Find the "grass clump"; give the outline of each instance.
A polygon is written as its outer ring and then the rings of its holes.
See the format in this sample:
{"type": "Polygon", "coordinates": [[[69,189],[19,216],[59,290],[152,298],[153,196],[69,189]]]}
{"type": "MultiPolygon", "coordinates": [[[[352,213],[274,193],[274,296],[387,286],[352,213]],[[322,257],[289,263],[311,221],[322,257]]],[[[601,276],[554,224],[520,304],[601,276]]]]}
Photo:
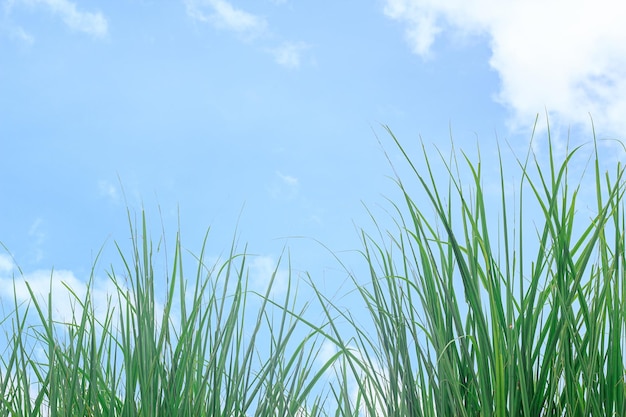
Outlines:
{"type": "Polygon", "coordinates": [[[358,352],[345,355],[346,367],[357,378],[358,392],[346,415],[441,416],[601,416],[626,415],[626,392],[624,358],[626,313],[625,270],[624,169],[619,163],[613,172],[602,173],[595,140],[591,146],[592,189],[581,190],[581,184],[569,184],[574,159],[584,150],[582,145],[570,151],[558,162],[550,140],[547,168],[531,153],[517,163],[522,176],[517,191],[518,203],[512,208],[506,187],[502,158],[497,162],[499,207],[486,203],[482,160],[473,163],[465,154],[461,154],[467,168],[464,176],[454,151],[449,162],[440,158],[449,175],[446,182],[441,182],[425,149],[423,162],[419,166],[389,131],[416,181],[396,178],[404,201],[392,203],[397,230],[380,232],[377,236],[362,232],[363,254],[372,276],[367,285],[355,284],[370,314],[367,324],[335,305],[326,310],[329,321],[338,315],[353,326],[355,337],[349,340],[336,330],[328,336],[345,352],[358,352]],[[424,193],[418,200],[407,189],[416,183],[424,193]],[[579,194],[586,193],[596,200],[579,204],[579,194]],[[533,205],[538,209],[538,218],[527,212],[533,205]],[[590,202],[593,214],[587,214],[590,202]]]}
{"type": "Polygon", "coordinates": [[[183,272],[183,253],[179,239],[176,240],[172,265],[167,276],[156,277],[153,250],[144,216],[139,229],[132,232],[132,253],[128,255],[119,250],[123,270],[110,269],[109,278],[116,290],[108,300],[105,314],[95,312],[91,279],[85,296],[81,297],[69,286],[73,313],[71,320],[60,322],[53,317],[51,291],[45,303],[38,299],[35,290],[26,282],[31,298],[28,306],[16,309],[3,321],[12,323],[7,335],[7,347],[2,356],[0,388],[0,416],[243,416],[296,415],[309,408],[314,416],[321,405],[321,399],[310,399],[308,395],[326,368],[314,371],[312,367],[317,347],[314,331],[297,340],[293,336],[297,323],[286,311],[293,312],[294,289],[289,284],[281,310],[269,306],[271,281],[266,294],[260,294],[261,305],[252,312],[246,311],[251,291],[247,288],[246,255],[236,253],[233,245],[227,260],[220,264],[206,265],[204,245],[196,260],[197,265],[193,281],[187,281],[183,272]],[[156,287],[165,283],[166,291],[163,304],[158,301],[156,287]],[[31,309],[35,311],[36,321],[30,324],[27,318],[31,309]]]}
{"type": "Polygon", "coordinates": [[[309,280],[324,316],[320,323],[308,317],[305,308],[297,308],[298,294],[290,280],[283,299],[271,297],[272,281],[263,295],[248,289],[247,256],[232,245],[226,261],[208,266],[203,245],[189,281],[179,237],[175,242],[171,266],[162,276],[155,272],[154,249],[149,238],[145,217],[133,228],[130,254],[119,249],[121,267],[111,268],[108,277],[114,288],[104,312],[97,313],[92,293],[93,277],[84,296],[68,286],[73,308],[72,319],[56,320],[51,308],[53,293],[41,301],[29,285],[30,301],[22,306],[14,289],[13,308],[1,321],[7,341],[0,361],[0,416],[399,416],[601,416],[626,415],[626,392],[624,359],[626,312],[625,263],[624,168],[618,163],[611,172],[603,172],[596,142],[571,149],[559,160],[550,140],[545,166],[530,150],[525,158],[515,160],[521,177],[511,198],[501,151],[496,164],[496,204],[489,200],[484,162],[453,151],[450,159],[440,158],[447,176],[442,182],[433,159],[423,147],[423,161],[418,164],[388,129],[412,176],[395,178],[402,197],[390,203],[396,228],[386,231],[372,214],[376,234],[361,232],[363,266],[369,276],[365,284],[362,277],[348,273],[368,317],[355,316],[353,306],[339,306],[309,280]],[[577,158],[589,149],[591,181],[571,184],[577,158]],[[320,362],[320,348],[331,345],[335,351],[320,362]],[[160,302],[154,288],[166,282],[164,301],[160,302]]]}

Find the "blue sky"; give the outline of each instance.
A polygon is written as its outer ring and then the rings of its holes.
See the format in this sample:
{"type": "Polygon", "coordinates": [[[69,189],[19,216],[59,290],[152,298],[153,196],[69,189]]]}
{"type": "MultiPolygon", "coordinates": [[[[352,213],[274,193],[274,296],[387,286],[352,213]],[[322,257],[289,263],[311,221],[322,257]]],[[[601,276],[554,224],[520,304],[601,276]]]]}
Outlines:
{"type": "Polygon", "coordinates": [[[287,244],[296,271],[310,271],[314,280],[337,275],[338,265],[313,239],[338,252],[360,249],[357,227],[371,227],[364,204],[376,210],[397,193],[378,137],[393,159],[399,156],[381,125],[388,125],[408,149],[418,151],[420,136],[427,146],[448,146],[451,130],[456,146],[472,151],[480,144],[483,154],[493,155],[495,136],[525,150],[537,113],[543,129],[547,110],[554,132],[581,132],[575,141],[588,141],[590,112],[600,137],[619,137],[626,129],[626,9],[606,0],[593,2],[552,0],[515,2],[488,0],[383,0],[335,2],[188,0],[164,2],[135,0],[112,2],[56,0],[2,0],[0,12],[0,240],[11,252],[0,256],[0,277],[5,287],[20,265],[26,279],[46,281],[52,267],[66,280],[78,283],[88,278],[95,254],[104,245],[102,270],[117,261],[113,241],[128,242],[127,204],[134,214],[144,207],[157,237],[162,219],[166,234],[176,232],[179,213],[183,244],[197,253],[205,230],[211,226],[208,254],[217,257],[227,250],[237,227],[240,242],[257,255],[252,274],[262,283],[287,244]]]}

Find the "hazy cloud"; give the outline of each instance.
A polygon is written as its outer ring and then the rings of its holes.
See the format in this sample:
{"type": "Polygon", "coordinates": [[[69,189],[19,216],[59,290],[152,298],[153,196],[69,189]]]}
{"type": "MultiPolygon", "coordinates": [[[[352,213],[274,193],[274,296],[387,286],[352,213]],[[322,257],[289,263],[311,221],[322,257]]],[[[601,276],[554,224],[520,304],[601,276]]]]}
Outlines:
{"type": "Polygon", "coordinates": [[[235,32],[247,38],[253,38],[265,33],[267,26],[267,22],[262,18],[253,14],[240,9],[235,8],[232,4],[225,0],[186,0],[187,14],[194,19],[203,22],[208,22],[219,28],[227,29],[235,32]]]}
{"type": "Polygon", "coordinates": [[[291,186],[298,186],[299,182],[297,178],[289,175],[283,175],[282,173],[278,172],[277,173],[277,174],[283,182],[285,184],[291,186]]]}
{"type": "Polygon", "coordinates": [[[329,340],[325,340],[322,344],[319,352],[316,358],[316,362],[321,366],[324,366],[338,351],[336,344],[329,340]]]}
{"type": "Polygon", "coordinates": [[[4,274],[11,273],[14,267],[13,261],[11,257],[12,256],[10,256],[6,254],[0,254],[0,274],[4,274]]]}
{"type": "Polygon", "coordinates": [[[626,51],[626,8],[610,0],[599,0],[595,2],[555,0],[502,1],[494,0],[451,0],[444,2],[433,0],[386,0],[384,11],[387,16],[405,24],[407,40],[415,53],[429,58],[435,38],[446,29],[452,28],[463,36],[474,35],[487,36],[492,54],[489,64],[499,75],[501,82],[500,91],[495,99],[512,110],[512,127],[525,126],[546,108],[554,119],[564,124],[589,124],[589,112],[599,126],[617,132],[626,130],[626,51]]]}
{"type": "Polygon", "coordinates": [[[117,187],[110,182],[105,180],[99,180],[98,185],[100,195],[110,200],[115,203],[119,202],[120,198],[120,195],[117,187]]]}
{"type": "Polygon", "coordinates": [[[301,42],[284,42],[283,44],[275,48],[270,49],[270,51],[274,57],[277,63],[288,68],[296,68],[300,67],[302,52],[308,48],[308,44],[301,42]]]}
{"type": "Polygon", "coordinates": [[[32,244],[35,255],[33,256],[35,257],[34,261],[37,262],[42,261],[44,254],[42,247],[44,242],[46,238],[46,234],[43,228],[43,218],[38,218],[33,221],[30,227],[28,232],[28,236],[32,239],[32,244]]]}
{"type": "Polygon", "coordinates": [[[95,37],[105,37],[108,32],[108,22],[104,15],[100,12],[87,12],[79,10],[75,4],[68,0],[13,0],[5,4],[5,10],[9,10],[17,5],[22,4],[36,7],[41,6],[46,8],[54,14],[59,16],[70,29],[88,34],[95,37]]]}
{"type": "Polygon", "coordinates": [[[287,291],[289,276],[289,271],[284,268],[280,268],[275,259],[269,256],[256,256],[252,258],[249,271],[250,275],[250,282],[253,289],[260,293],[264,294],[268,288],[270,282],[274,275],[274,279],[270,293],[270,296],[275,297],[283,295],[287,291]]]}
{"type": "MultiPolygon", "coordinates": [[[[227,0],[185,0],[187,14],[193,19],[200,22],[212,24],[216,28],[228,30],[235,33],[245,40],[250,41],[260,38],[266,40],[275,38],[269,29],[269,25],[265,18],[235,7],[227,0]]],[[[303,53],[309,46],[303,42],[284,41],[277,46],[263,47],[261,49],[273,56],[276,63],[287,68],[295,69],[300,67],[303,53]]],[[[286,1],[275,1],[276,4],[282,4],[286,1]]]]}
{"type": "Polygon", "coordinates": [[[277,178],[268,189],[271,196],[274,198],[286,199],[287,200],[295,198],[297,196],[299,189],[299,181],[296,177],[289,175],[282,174],[282,173],[277,171],[276,174],[277,178]]]}
{"type": "Polygon", "coordinates": [[[10,29],[10,37],[15,40],[19,41],[22,45],[31,46],[34,44],[35,40],[34,36],[21,27],[17,27],[10,29]]]}

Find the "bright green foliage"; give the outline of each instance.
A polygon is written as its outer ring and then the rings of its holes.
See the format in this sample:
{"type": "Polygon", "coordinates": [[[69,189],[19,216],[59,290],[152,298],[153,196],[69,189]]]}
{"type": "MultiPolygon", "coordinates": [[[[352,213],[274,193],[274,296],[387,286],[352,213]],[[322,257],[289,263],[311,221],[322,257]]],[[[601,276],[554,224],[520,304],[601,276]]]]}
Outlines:
{"type": "MultiPolygon", "coordinates": [[[[481,160],[474,164],[463,153],[471,184],[464,184],[454,152],[450,164],[441,159],[449,174],[447,185],[437,179],[426,151],[420,168],[389,131],[426,196],[418,201],[406,190],[407,179],[396,181],[404,196],[403,206],[394,203],[398,230],[374,237],[363,233],[364,256],[372,274],[369,285],[357,286],[370,313],[375,338],[359,330],[364,326],[345,312],[341,316],[354,326],[356,337],[349,342],[337,332],[330,334],[343,352],[356,349],[360,355],[346,354],[347,367],[359,377],[359,402],[341,415],[356,415],[358,408],[370,416],[626,416],[625,352],[626,296],[625,254],[624,169],[618,164],[614,173],[601,174],[597,151],[594,147],[595,214],[589,218],[579,213],[577,197],[582,189],[568,185],[568,168],[582,148],[572,149],[561,163],[556,160],[550,143],[548,167],[542,167],[534,156],[518,162],[522,178],[518,191],[519,205],[512,211],[506,191],[502,163],[500,158],[500,207],[486,207],[481,160]],[[528,198],[539,208],[540,222],[527,216],[528,198]],[[534,233],[528,233],[531,220],[534,233]],[[533,245],[539,250],[529,254],[533,245]]],[[[329,320],[342,309],[326,309],[329,320]]]]}
{"type": "Polygon", "coordinates": [[[196,258],[192,281],[186,277],[180,240],[176,239],[172,261],[165,278],[157,275],[145,217],[132,232],[132,254],[119,249],[121,269],[110,268],[109,278],[116,289],[104,314],[96,314],[91,290],[83,297],[73,292],[74,319],[64,324],[53,320],[52,293],[43,303],[29,286],[31,301],[0,319],[8,346],[0,354],[0,416],[318,416],[626,416],[625,352],[626,310],[624,168],[618,163],[612,172],[602,173],[595,143],[571,150],[558,161],[550,141],[547,167],[530,153],[518,163],[520,179],[514,200],[508,195],[502,158],[499,162],[498,205],[486,203],[482,162],[453,152],[449,161],[441,160],[449,175],[441,181],[426,150],[419,165],[388,131],[415,177],[395,179],[404,199],[392,202],[396,230],[382,230],[372,214],[378,236],[362,232],[362,256],[371,279],[350,276],[370,317],[358,320],[311,283],[326,320],[319,324],[295,307],[298,294],[290,282],[283,301],[270,298],[272,282],[264,295],[247,289],[247,254],[238,254],[233,244],[226,262],[206,265],[204,245],[196,258]],[[573,161],[586,148],[592,148],[593,203],[580,203],[581,183],[569,185],[573,161]],[[318,356],[322,343],[335,345],[336,353],[319,365],[318,356]],[[164,301],[158,302],[154,282],[167,282],[164,301]],[[417,198],[408,188],[419,186],[424,197],[417,198]],[[467,176],[460,175],[459,165],[466,167],[467,176]]]}
{"type": "Polygon", "coordinates": [[[6,333],[10,348],[3,354],[0,393],[0,416],[194,416],[274,416],[295,415],[302,408],[320,409],[321,399],[310,399],[308,395],[326,368],[313,372],[312,365],[317,350],[313,331],[298,341],[291,337],[297,324],[286,311],[292,311],[289,301],[296,297],[290,285],[277,318],[268,306],[270,282],[266,296],[260,296],[262,304],[252,315],[254,319],[250,325],[245,321],[248,296],[245,255],[236,255],[233,247],[228,259],[221,265],[207,266],[203,254],[196,258],[197,268],[191,291],[184,277],[181,246],[177,239],[164,304],[160,306],[155,296],[155,277],[152,245],[147,236],[146,221],[143,217],[141,233],[133,231],[133,252],[130,257],[120,252],[123,272],[111,271],[109,277],[117,289],[118,303],[110,301],[104,320],[98,320],[89,290],[84,300],[72,293],[79,319],[68,323],[57,323],[53,320],[50,297],[44,307],[29,287],[38,322],[33,326],[26,327],[26,312],[17,309],[3,321],[12,323],[12,330],[6,333]],[[46,361],[42,363],[35,358],[36,349],[46,349],[46,361]],[[27,347],[27,341],[35,336],[36,343],[27,347]],[[259,357],[259,349],[264,348],[265,356],[259,357]]]}

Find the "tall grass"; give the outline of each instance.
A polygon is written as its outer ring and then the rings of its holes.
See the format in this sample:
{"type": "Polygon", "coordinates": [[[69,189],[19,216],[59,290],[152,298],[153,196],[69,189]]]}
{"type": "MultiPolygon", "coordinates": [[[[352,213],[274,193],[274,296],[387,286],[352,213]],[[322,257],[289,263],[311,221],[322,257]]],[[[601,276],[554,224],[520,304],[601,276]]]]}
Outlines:
{"type": "MultiPolygon", "coordinates": [[[[407,153],[392,132],[388,131],[415,177],[396,180],[405,200],[393,203],[397,230],[379,230],[377,235],[362,233],[363,255],[372,275],[368,285],[356,285],[369,312],[374,334],[362,331],[368,324],[336,305],[326,309],[329,321],[338,315],[353,325],[355,337],[349,340],[332,327],[329,336],[345,354],[346,368],[358,378],[358,393],[346,414],[415,416],[626,416],[625,351],[624,329],[626,323],[624,187],[624,169],[619,163],[612,172],[601,173],[596,141],[569,151],[558,161],[550,139],[546,167],[531,153],[517,162],[521,176],[515,205],[512,209],[501,156],[499,162],[499,207],[486,203],[482,160],[473,163],[464,153],[440,159],[449,176],[442,182],[425,147],[421,166],[407,153]],[[580,171],[570,172],[574,160],[582,151],[592,155],[592,193],[568,182],[572,175],[580,177],[580,171]],[[589,200],[580,205],[578,198],[582,191],[592,195],[593,215],[584,214],[589,200]],[[414,199],[407,188],[416,184],[422,189],[424,198],[414,199]],[[539,208],[539,218],[532,217],[529,201],[539,208]],[[459,155],[468,169],[460,170],[459,155]]],[[[323,303],[331,302],[318,292],[323,303]]]]}
{"type": "Polygon", "coordinates": [[[65,320],[56,319],[52,310],[54,292],[43,301],[29,285],[30,301],[22,306],[15,286],[11,309],[0,321],[7,344],[0,356],[0,416],[379,416],[626,416],[625,351],[626,298],[625,277],[624,168],[619,164],[603,173],[596,141],[568,151],[559,159],[548,136],[548,156],[545,165],[531,152],[516,161],[520,179],[511,199],[502,154],[498,149],[497,205],[487,197],[485,163],[453,150],[450,159],[431,157],[424,146],[421,164],[388,132],[411,174],[395,180],[403,198],[390,202],[396,228],[383,229],[381,219],[371,216],[376,233],[361,232],[363,268],[369,278],[348,274],[368,316],[353,314],[354,306],[339,305],[309,280],[324,317],[316,322],[298,302],[297,287],[291,278],[283,299],[274,299],[271,290],[278,266],[265,293],[259,294],[248,288],[248,255],[232,245],[227,259],[209,265],[205,253],[208,234],[198,256],[185,253],[177,236],[169,269],[161,273],[155,266],[155,255],[162,255],[160,246],[153,247],[145,217],[131,222],[131,252],[118,247],[119,262],[109,269],[108,278],[114,285],[103,313],[97,311],[93,293],[95,266],[84,297],[69,286],[73,316],[65,320]],[[570,183],[581,175],[574,163],[582,153],[590,154],[591,181],[570,183]],[[320,349],[331,345],[335,353],[321,358],[320,349]],[[443,180],[436,166],[449,173],[443,180]]]}
{"type": "Polygon", "coordinates": [[[74,317],[66,322],[54,321],[52,309],[52,292],[45,303],[38,299],[34,290],[28,285],[32,302],[25,308],[17,308],[3,321],[12,323],[6,332],[8,347],[2,356],[0,391],[0,416],[271,416],[317,414],[322,404],[322,398],[309,398],[309,394],[326,369],[313,370],[313,363],[318,347],[314,331],[297,340],[293,336],[297,323],[287,312],[293,312],[294,288],[289,284],[281,310],[269,306],[271,282],[257,310],[250,312],[246,310],[251,292],[247,287],[246,254],[236,254],[234,245],[223,264],[206,265],[205,244],[196,260],[197,266],[193,281],[186,281],[183,269],[183,252],[178,238],[175,243],[173,262],[168,276],[155,276],[153,249],[144,216],[138,230],[132,230],[132,253],[126,254],[120,250],[121,270],[111,269],[109,275],[117,290],[108,301],[106,314],[96,314],[90,289],[83,299],[71,289],[74,317]],[[155,287],[166,283],[166,293],[163,304],[157,299],[155,287]],[[27,325],[28,310],[34,310],[37,320],[27,325]]]}

